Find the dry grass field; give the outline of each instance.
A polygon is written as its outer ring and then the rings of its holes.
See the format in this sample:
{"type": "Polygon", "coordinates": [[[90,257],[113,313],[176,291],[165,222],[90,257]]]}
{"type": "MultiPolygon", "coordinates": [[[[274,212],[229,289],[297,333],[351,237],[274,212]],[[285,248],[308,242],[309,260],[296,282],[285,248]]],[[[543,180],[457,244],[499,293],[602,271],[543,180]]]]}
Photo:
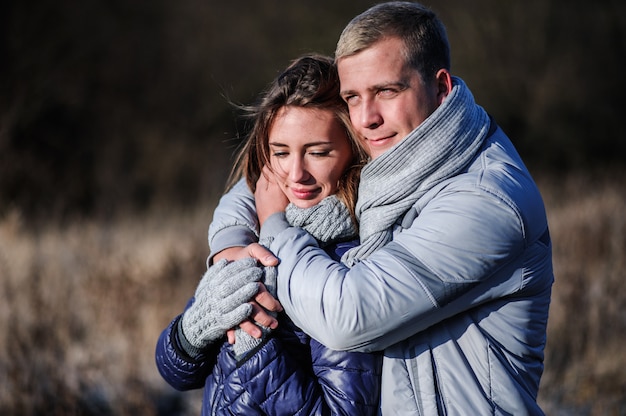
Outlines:
{"type": "MultiPolygon", "coordinates": [[[[211,216],[211,202],[193,212],[153,212],[144,216],[107,222],[77,221],[62,227],[54,224],[34,229],[15,211],[0,219],[0,415],[197,415],[200,397],[197,392],[181,394],[174,391],[161,380],[154,364],[154,346],[159,333],[183,307],[205,268],[207,226],[211,216]]],[[[621,175],[570,175],[566,178],[546,177],[537,179],[546,201],[553,240],[556,281],[553,292],[545,373],[539,399],[549,415],[626,415],[626,356],[623,345],[626,338],[626,290],[623,280],[626,270],[626,186],[621,175]]]]}

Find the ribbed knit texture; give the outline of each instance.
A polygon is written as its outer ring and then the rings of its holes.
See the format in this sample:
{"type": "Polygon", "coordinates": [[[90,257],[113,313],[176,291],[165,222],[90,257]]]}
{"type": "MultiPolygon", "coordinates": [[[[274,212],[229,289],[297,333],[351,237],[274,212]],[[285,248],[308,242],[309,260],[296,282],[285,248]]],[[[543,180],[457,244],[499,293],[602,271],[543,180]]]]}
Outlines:
{"type": "Polygon", "coordinates": [[[183,348],[191,357],[195,358],[205,350],[208,345],[222,337],[226,331],[246,319],[252,311],[252,307],[247,301],[258,292],[258,282],[262,277],[262,271],[256,267],[256,259],[246,258],[231,262],[220,260],[208,269],[198,285],[195,294],[193,303],[182,316],[178,325],[179,340],[183,348]]]}
{"type": "MultiPolygon", "coordinates": [[[[322,247],[334,242],[349,240],[357,236],[356,227],[345,204],[334,195],[325,198],[313,207],[301,209],[290,203],[286,209],[286,218],[290,225],[300,227],[306,230],[319,242],[322,247]]],[[[236,341],[233,348],[238,360],[244,358],[246,353],[252,350],[262,343],[264,338],[269,334],[270,329],[259,325],[264,334],[263,338],[256,339],[238,327],[235,332],[236,341]]],[[[272,295],[276,297],[276,286],[277,272],[275,267],[265,267],[264,283],[267,289],[272,295]]],[[[271,242],[271,238],[258,243],[267,247],[271,242]]]]}
{"type": "Polygon", "coordinates": [[[481,146],[489,130],[489,118],[484,109],[476,104],[470,91],[460,78],[453,77],[453,89],[435,112],[393,148],[367,164],[361,174],[356,214],[359,223],[361,244],[345,253],[341,260],[348,266],[353,265],[387,243],[392,240],[392,226],[399,217],[409,210],[422,195],[440,182],[457,174],[470,162],[481,146]]]}
{"type": "Polygon", "coordinates": [[[286,218],[290,225],[305,229],[311,235],[316,238],[322,247],[338,241],[344,241],[352,238],[356,236],[356,228],[347,208],[334,194],[325,198],[313,207],[301,209],[290,203],[285,210],[286,218]]]}

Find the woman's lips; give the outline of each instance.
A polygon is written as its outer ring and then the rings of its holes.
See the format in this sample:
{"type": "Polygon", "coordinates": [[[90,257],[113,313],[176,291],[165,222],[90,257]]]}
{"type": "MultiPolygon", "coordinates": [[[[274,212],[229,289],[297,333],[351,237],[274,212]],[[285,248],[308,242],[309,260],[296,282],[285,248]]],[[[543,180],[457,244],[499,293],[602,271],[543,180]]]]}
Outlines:
{"type": "Polygon", "coordinates": [[[297,198],[302,199],[310,199],[314,197],[319,193],[319,189],[299,189],[291,188],[291,191],[293,195],[297,198]]]}

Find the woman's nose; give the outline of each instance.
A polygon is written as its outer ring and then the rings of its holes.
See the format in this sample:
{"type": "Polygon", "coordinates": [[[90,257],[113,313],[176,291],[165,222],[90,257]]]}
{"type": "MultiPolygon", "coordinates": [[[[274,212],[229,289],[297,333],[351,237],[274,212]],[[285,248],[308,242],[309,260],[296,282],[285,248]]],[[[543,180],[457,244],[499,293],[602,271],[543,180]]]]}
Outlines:
{"type": "Polygon", "coordinates": [[[303,158],[299,157],[294,157],[291,162],[289,168],[289,179],[293,182],[301,182],[308,179],[309,175],[303,158]]]}

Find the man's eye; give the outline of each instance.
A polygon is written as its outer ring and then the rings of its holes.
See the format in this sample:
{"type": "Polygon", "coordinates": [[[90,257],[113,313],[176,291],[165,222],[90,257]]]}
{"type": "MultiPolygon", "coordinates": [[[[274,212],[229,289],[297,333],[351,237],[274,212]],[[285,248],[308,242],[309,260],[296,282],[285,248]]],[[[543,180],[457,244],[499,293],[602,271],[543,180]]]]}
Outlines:
{"type": "Polygon", "coordinates": [[[379,90],[378,94],[382,96],[391,96],[396,94],[398,92],[394,89],[388,88],[384,89],[379,90]]]}
{"type": "Polygon", "coordinates": [[[344,96],[344,101],[350,106],[352,106],[357,105],[359,101],[359,97],[355,95],[344,96]]]}

